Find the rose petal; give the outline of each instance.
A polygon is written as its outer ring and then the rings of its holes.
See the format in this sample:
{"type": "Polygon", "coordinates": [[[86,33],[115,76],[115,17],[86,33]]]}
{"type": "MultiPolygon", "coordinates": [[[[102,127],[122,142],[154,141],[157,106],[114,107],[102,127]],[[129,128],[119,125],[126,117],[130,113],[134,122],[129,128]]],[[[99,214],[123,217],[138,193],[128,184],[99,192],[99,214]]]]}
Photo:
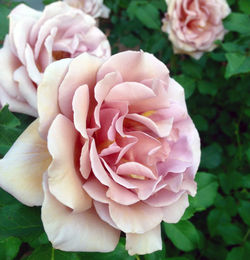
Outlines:
{"type": "Polygon", "coordinates": [[[81,86],[76,90],[74,95],[72,104],[74,115],[74,125],[77,130],[81,133],[82,137],[86,138],[87,139],[88,137],[86,129],[87,118],[88,114],[89,102],[89,95],[88,86],[86,85],[82,85],[84,86],[81,86]]]}
{"type": "Polygon", "coordinates": [[[49,192],[45,177],[44,185],[45,198],[42,207],[42,219],[45,231],[54,248],[56,248],[65,251],[79,251],[102,252],[108,252],[114,250],[119,240],[120,232],[104,222],[97,216],[97,214],[93,208],[81,213],[76,213],[56,200],[49,192]]]}
{"type": "Polygon", "coordinates": [[[117,227],[111,218],[109,212],[109,208],[108,204],[101,203],[97,201],[94,201],[94,205],[97,213],[100,218],[111,226],[117,229],[118,229],[117,227]]]}
{"type": "Polygon", "coordinates": [[[166,189],[162,189],[150,197],[144,202],[153,207],[164,207],[172,204],[178,200],[185,191],[181,191],[176,193],[166,189]]]}
{"type": "Polygon", "coordinates": [[[139,199],[137,195],[131,191],[118,184],[114,183],[116,182],[111,182],[108,190],[106,194],[108,198],[122,205],[131,205],[139,201],[139,199]]]}
{"type": "Polygon", "coordinates": [[[153,252],[158,250],[162,250],[161,228],[160,225],[159,225],[154,228],[153,229],[141,234],[131,233],[126,233],[126,250],[128,250],[129,255],[140,254],[144,255],[145,254],[149,254],[153,252]]]}
{"type": "Polygon", "coordinates": [[[18,84],[21,95],[23,96],[30,106],[32,106],[36,111],[37,107],[37,100],[36,89],[27,74],[25,67],[21,66],[15,71],[13,75],[13,79],[19,83],[20,84],[18,84]]]}
{"type": "Polygon", "coordinates": [[[77,133],[74,128],[73,124],[63,115],[59,114],[55,119],[52,124],[49,130],[48,137],[48,148],[51,155],[53,159],[51,164],[48,170],[48,183],[50,192],[54,195],[56,199],[66,206],[74,210],[79,212],[87,210],[91,207],[91,199],[88,195],[82,188],[82,181],[75,168],[74,161],[75,160],[74,155],[76,143],[77,133]]]}
{"type": "Polygon", "coordinates": [[[164,221],[168,223],[176,223],[180,220],[184,213],[186,209],[189,205],[188,197],[187,193],[184,193],[177,201],[170,205],[162,208],[163,212],[163,221],[164,221]]]}
{"type": "Polygon", "coordinates": [[[103,79],[105,75],[111,72],[119,71],[122,77],[125,82],[132,81],[139,82],[147,78],[156,78],[161,79],[164,81],[168,81],[169,76],[169,72],[166,66],[152,55],[148,53],[131,51],[125,51],[127,52],[122,52],[118,54],[114,55],[103,64],[99,70],[97,76],[97,81],[103,79]]]}
{"type": "Polygon", "coordinates": [[[90,197],[96,201],[104,203],[107,203],[111,201],[109,200],[111,199],[107,198],[106,193],[108,189],[107,187],[102,184],[94,177],[91,177],[84,183],[83,188],[86,191],[90,197]]]}
{"type": "Polygon", "coordinates": [[[50,64],[47,68],[43,76],[43,79],[37,90],[37,94],[38,110],[40,126],[39,125],[39,130],[42,136],[46,138],[49,127],[56,116],[60,112],[58,104],[58,89],[64,77],[66,72],[67,72],[68,66],[71,61],[70,59],[63,59],[50,64]]]}
{"type": "Polygon", "coordinates": [[[2,160],[0,160],[0,186],[23,203],[29,206],[41,205],[43,201],[42,178],[43,174],[47,169],[51,161],[51,158],[48,152],[46,142],[38,135],[38,119],[29,126],[17,140],[2,160]]]}
{"type": "MultiPolygon", "coordinates": [[[[102,60],[96,57],[92,56],[87,53],[83,53],[71,61],[69,69],[63,80],[63,81],[59,89],[59,105],[62,112],[66,116],[71,119],[72,117],[72,100],[75,92],[78,87],[85,84],[88,85],[91,98],[93,95],[93,88],[96,82],[96,74],[98,69],[102,63],[102,60]]],[[[90,104],[92,103],[90,99],[90,104]]]]}
{"type": "Polygon", "coordinates": [[[156,227],[162,220],[163,214],[161,208],[150,207],[146,204],[142,202],[137,203],[132,205],[126,206],[111,202],[109,205],[109,210],[111,218],[120,230],[126,233],[144,233],[156,227]]]}

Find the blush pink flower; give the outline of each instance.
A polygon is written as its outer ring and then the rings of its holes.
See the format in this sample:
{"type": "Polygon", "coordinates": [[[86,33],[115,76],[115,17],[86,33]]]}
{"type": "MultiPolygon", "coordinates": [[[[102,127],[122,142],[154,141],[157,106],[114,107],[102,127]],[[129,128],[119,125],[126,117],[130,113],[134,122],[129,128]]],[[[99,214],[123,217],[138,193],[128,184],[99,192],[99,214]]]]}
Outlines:
{"type": "Polygon", "coordinates": [[[37,11],[23,4],[19,5],[13,9],[9,16],[10,22],[9,34],[6,36],[3,47],[0,51],[0,106],[8,104],[11,111],[25,113],[33,116],[37,116],[37,86],[41,81],[42,75],[46,67],[51,63],[56,60],[69,57],[75,57],[84,52],[87,52],[98,57],[107,58],[110,56],[110,45],[105,35],[96,26],[95,20],[90,16],[75,8],[71,7],[65,3],[61,2],[56,2],[45,7],[43,12],[37,11]]]}
{"type": "Polygon", "coordinates": [[[168,10],[163,21],[162,31],[168,33],[170,41],[172,42],[175,53],[182,53],[187,54],[197,59],[198,59],[206,52],[212,51],[216,46],[214,43],[215,40],[222,40],[226,31],[223,26],[222,20],[231,12],[226,0],[166,0],[168,6],[168,10]]]}
{"type": "Polygon", "coordinates": [[[95,18],[99,18],[99,17],[103,18],[107,18],[109,17],[110,9],[103,4],[103,0],[62,0],[71,6],[77,8],[81,9],[81,10],[95,18]]]}
{"type": "Polygon", "coordinates": [[[130,254],[147,254],[162,248],[160,225],[161,221],[175,223],[179,221],[188,205],[188,194],[194,196],[196,192],[196,184],[194,179],[200,160],[200,140],[196,129],[187,112],[183,88],[169,76],[169,72],[166,66],[151,54],[142,52],[127,51],[111,56],[106,62],[87,54],[83,54],[74,59],[64,59],[51,64],[46,70],[41,84],[38,89],[38,106],[39,118],[30,125],[0,162],[0,186],[26,205],[42,205],[42,219],[45,230],[54,247],[68,251],[97,251],[104,252],[111,251],[116,247],[121,231],[126,234],[126,248],[130,254]]]}

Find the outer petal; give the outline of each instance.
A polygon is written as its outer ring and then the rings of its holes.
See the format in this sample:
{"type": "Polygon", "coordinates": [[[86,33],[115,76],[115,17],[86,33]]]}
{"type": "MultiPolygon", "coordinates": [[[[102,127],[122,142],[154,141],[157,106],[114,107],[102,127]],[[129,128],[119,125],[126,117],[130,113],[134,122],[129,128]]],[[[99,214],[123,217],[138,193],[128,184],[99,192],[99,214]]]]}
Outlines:
{"type": "Polygon", "coordinates": [[[72,105],[74,113],[74,124],[76,129],[81,133],[82,137],[86,138],[87,139],[88,137],[86,128],[87,118],[89,106],[89,92],[87,84],[82,86],[80,86],[75,92],[73,99],[72,105]]]}
{"type": "Polygon", "coordinates": [[[93,208],[81,213],[75,213],[67,207],[58,202],[49,192],[46,179],[45,177],[44,184],[45,199],[42,208],[42,219],[44,227],[49,239],[55,248],[66,251],[91,251],[106,252],[114,250],[119,240],[120,232],[104,222],[97,216],[97,214],[93,208]]]}
{"type": "Polygon", "coordinates": [[[0,186],[5,190],[14,196],[23,203],[29,206],[41,205],[43,200],[42,180],[42,176],[50,164],[51,158],[48,152],[46,142],[38,135],[38,119],[31,124],[17,140],[2,160],[0,160],[0,186]]]}
{"type": "MultiPolygon", "coordinates": [[[[90,96],[93,96],[93,88],[96,82],[96,74],[98,69],[102,63],[102,60],[96,57],[92,56],[87,53],[83,53],[76,58],[72,60],[72,63],[70,64],[68,72],[65,77],[59,90],[59,102],[60,108],[63,114],[72,119],[72,100],[75,92],[78,87],[85,84],[89,86],[90,96]]],[[[91,104],[91,99],[90,102],[91,104]]]]}
{"type": "Polygon", "coordinates": [[[189,204],[188,200],[188,196],[187,193],[184,193],[179,199],[179,200],[168,206],[162,208],[163,210],[164,218],[163,216],[163,221],[167,222],[168,223],[177,223],[180,219],[184,213],[189,204]]]}
{"type": "Polygon", "coordinates": [[[69,59],[63,59],[49,65],[46,70],[43,76],[43,80],[42,81],[38,88],[37,96],[39,120],[40,122],[39,130],[42,136],[46,137],[49,128],[56,115],[60,113],[58,102],[58,89],[63,79],[68,68],[68,66],[71,60],[69,59]]]}
{"type": "Polygon", "coordinates": [[[98,81],[102,79],[107,74],[111,72],[119,71],[121,74],[124,81],[134,81],[139,82],[148,78],[154,78],[161,79],[167,82],[169,77],[169,72],[166,66],[152,55],[148,53],[131,51],[126,51],[121,53],[114,55],[103,64],[98,72],[97,79],[98,81]]]}
{"type": "Polygon", "coordinates": [[[161,229],[159,224],[158,226],[157,226],[153,229],[149,231],[142,234],[131,233],[127,233],[126,236],[126,249],[130,255],[139,254],[148,254],[158,250],[161,250],[162,248],[161,229]]]}
{"type": "Polygon", "coordinates": [[[151,207],[141,202],[128,206],[121,205],[113,202],[109,203],[109,209],[110,215],[113,220],[119,229],[126,233],[144,233],[154,228],[159,225],[162,220],[163,215],[161,208],[157,208],[151,207]]]}
{"type": "Polygon", "coordinates": [[[60,114],[56,117],[51,126],[49,130],[48,137],[48,148],[53,158],[53,160],[48,170],[48,179],[49,189],[52,194],[62,203],[67,206],[76,211],[83,211],[89,209],[91,206],[91,199],[88,195],[82,188],[82,182],[80,176],[79,176],[74,164],[74,153],[76,149],[76,145],[77,133],[72,124],[67,118],[60,114]]]}

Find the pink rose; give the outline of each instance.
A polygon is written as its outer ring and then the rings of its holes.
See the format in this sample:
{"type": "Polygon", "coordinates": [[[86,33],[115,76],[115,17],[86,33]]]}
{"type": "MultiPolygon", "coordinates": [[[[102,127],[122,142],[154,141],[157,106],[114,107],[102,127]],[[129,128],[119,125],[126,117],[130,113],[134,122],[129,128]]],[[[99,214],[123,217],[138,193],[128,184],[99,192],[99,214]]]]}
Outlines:
{"type": "Polygon", "coordinates": [[[6,36],[3,48],[0,51],[0,105],[9,104],[10,110],[27,114],[37,116],[37,106],[36,97],[37,87],[41,80],[43,72],[48,65],[56,60],[69,57],[75,57],[81,53],[87,52],[98,57],[108,58],[110,55],[110,46],[105,35],[95,26],[95,20],[90,16],[77,9],[73,8],[62,2],[56,2],[45,7],[43,12],[34,10],[23,4],[18,5],[9,15],[10,23],[9,35],[6,36]]]}
{"type": "Polygon", "coordinates": [[[194,196],[196,192],[196,184],[194,179],[200,160],[200,142],[197,130],[188,114],[185,102],[183,88],[169,76],[169,72],[166,66],[150,53],[127,51],[112,56],[106,62],[85,53],[74,59],[64,59],[51,64],[46,70],[41,84],[38,89],[38,106],[39,118],[30,125],[0,162],[0,186],[26,205],[42,205],[42,219],[45,230],[54,247],[68,251],[112,251],[116,246],[122,230],[126,235],[126,248],[130,254],[147,254],[162,248],[160,225],[162,220],[169,223],[175,223],[179,221],[188,205],[188,194],[194,196]]]}
{"type": "Polygon", "coordinates": [[[81,9],[81,10],[95,18],[101,17],[103,18],[107,18],[109,17],[110,9],[103,4],[103,0],[62,0],[71,6],[77,8],[81,9]]]}
{"type": "Polygon", "coordinates": [[[163,21],[162,30],[168,33],[170,41],[172,42],[175,53],[182,53],[187,54],[197,59],[201,57],[204,52],[212,51],[216,46],[214,43],[215,40],[222,40],[226,32],[221,21],[231,12],[226,0],[166,0],[168,6],[168,10],[163,21]]]}

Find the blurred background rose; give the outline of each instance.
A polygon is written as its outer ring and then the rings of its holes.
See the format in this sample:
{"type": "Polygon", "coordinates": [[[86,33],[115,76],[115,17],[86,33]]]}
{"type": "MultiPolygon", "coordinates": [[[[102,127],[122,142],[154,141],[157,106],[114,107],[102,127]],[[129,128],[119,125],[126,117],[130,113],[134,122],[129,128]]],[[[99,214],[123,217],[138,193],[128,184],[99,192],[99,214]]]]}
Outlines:
{"type": "Polygon", "coordinates": [[[110,10],[104,5],[103,0],[62,0],[71,6],[82,10],[86,13],[90,15],[95,18],[108,18],[109,16],[110,10]]]}
{"type": "Polygon", "coordinates": [[[172,42],[175,53],[182,53],[187,54],[197,59],[201,57],[204,52],[212,51],[216,46],[214,43],[215,40],[222,40],[226,31],[223,26],[222,21],[230,12],[230,8],[225,0],[166,0],[168,7],[168,9],[163,22],[162,30],[167,33],[171,42],[172,42]]]}
{"type": "Polygon", "coordinates": [[[37,115],[36,95],[37,87],[41,80],[42,75],[45,69],[51,62],[64,58],[75,57],[83,52],[87,52],[98,57],[105,58],[110,57],[110,45],[104,33],[96,27],[96,23],[94,19],[80,10],[72,7],[62,2],[56,2],[45,7],[43,12],[38,11],[23,4],[19,5],[11,11],[9,16],[10,22],[9,33],[5,39],[3,48],[0,51],[0,105],[9,104],[10,110],[35,116],[37,115]]]}

